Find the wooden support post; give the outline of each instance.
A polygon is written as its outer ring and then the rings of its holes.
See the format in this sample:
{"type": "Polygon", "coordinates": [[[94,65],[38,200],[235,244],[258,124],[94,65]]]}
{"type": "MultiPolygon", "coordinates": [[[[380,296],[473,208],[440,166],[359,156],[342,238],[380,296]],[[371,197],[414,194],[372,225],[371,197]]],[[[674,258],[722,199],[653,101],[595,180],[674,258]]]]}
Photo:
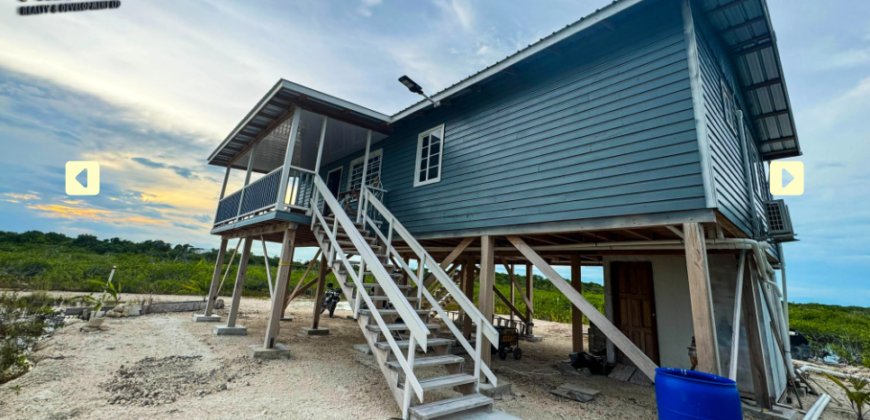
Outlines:
{"type": "MultiPolygon", "coordinates": [[[[495,245],[493,236],[481,236],[481,243],[480,283],[479,288],[479,300],[478,307],[485,321],[491,322],[494,310],[494,296],[493,289],[495,282],[495,260],[494,251],[495,245]]],[[[491,357],[490,347],[492,345],[486,337],[477,337],[482,346],[481,355],[481,362],[490,367],[491,357]]]]}
{"type": "MultiPolygon", "coordinates": [[[[576,306],[572,306],[572,336],[573,352],[584,352],[583,335],[583,313],[576,306]]],[[[580,255],[571,255],[570,259],[571,263],[571,267],[570,271],[571,275],[571,283],[573,288],[582,295],[581,259],[580,255]]]]}
{"type": "Polygon", "coordinates": [[[204,314],[206,316],[211,316],[219,293],[218,287],[219,287],[221,280],[221,274],[223,270],[223,263],[225,258],[228,241],[227,239],[222,239],[217,257],[213,274],[213,278],[210,286],[207,304],[204,314]]]}
{"type": "Polygon", "coordinates": [[[737,377],[737,371],[739,351],[742,297],[746,255],[746,250],[741,250],[738,265],[734,304],[734,309],[732,319],[732,332],[731,347],[729,356],[730,360],[729,365],[729,373],[728,378],[736,381],[737,377]]]}
{"type": "Polygon", "coordinates": [[[759,313],[760,298],[757,290],[755,274],[752,270],[750,264],[746,264],[743,280],[742,299],[742,310],[746,331],[747,345],[749,352],[749,359],[756,403],[762,408],[771,409],[773,404],[771,397],[767,380],[766,365],[767,360],[762,340],[762,325],[759,313]]]}
{"type": "Polygon", "coordinates": [[[315,296],[313,320],[311,329],[319,329],[319,324],[320,316],[322,308],[322,303],[325,293],[325,285],[327,269],[327,264],[325,256],[321,258],[320,267],[320,271],[315,296]]]}
{"type": "Polygon", "coordinates": [[[635,364],[649,379],[654,381],[656,364],[588,301],[572,287],[539,255],[518,236],[507,236],[511,243],[533,264],[543,273],[545,277],[569,299],[573,305],[577,306],[601,332],[635,364]]]}
{"type": "Polygon", "coordinates": [[[244,245],[242,254],[240,260],[233,294],[227,321],[227,327],[235,327],[238,316],[240,301],[244,284],[246,279],[246,273],[248,262],[250,258],[250,253],[253,241],[253,237],[249,236],[244,239],[244,245]]]}
{"type": "MultiPolygon", "coordinates": [[[[517,280],[513,269],[509,269],[507,264],[503,260],[503,265],[508,272],[509,277],[513,286],[518,290],[520,290],[520,296],[523,300],[526,305],[526,319],[532,319],[533,313],[533,305],[531,300],[526,295],[522,293],[522,289],[519,284],[517,280]]],[[[531,272],[530,266],[527,266],[527,272],[531,272]]]]}
{"type": "MultiPolygon", "coordinates": [[[[526,264],[526,297],[525,301],[526,305],[526,317],[532,322],[534,314],[533,313],[534,310],[533,305],[534,300],[533,297],[533,264],[526,264]]],[[[533,334],[531,326],[528,326],[528,334],[533,334]]]]}
{"type": "Polygon", "coordinates": [[[695,338],[699,364],[698,369],[703,372],[720,375],[720,362],[709,274],[704,234],[699,223],[684,223],[683,231],[685,244],[686,260],[693,319],[695,338]]]}
{"type": "MultiPolygon", "coordinates": [[[[462,253],[469,245],[473,242],[474,238],[464,238],[460,243],[440,264],[441,270],[446,270],[462,253]]],[[[436,280],[435,275],[430,273],[425,279],[423,283],[427,288],[431,286],[436,280]]]]}
{"type": "MultiPolygon", "coordinates": [[[[510,287],[510,306],[515,306],[515,294],[516,290],[514,282],[511,282],[510,287]]],[[[510,278],[514,278],[514,269],[515,265],[511,264],[508,269],[508,273],[510,278]]],[[[511,311],[510,318],[511,323],[515,322],[514,321],[514,313],[511,311]]],[[[518,313],[520,311],[515,311],[518,313]]]]}
{"type": "Polygon", "coordinates": [[[493,291],[498,298],[504,302],[511,312],[512,318],[516,314],[517,317],[524,322],[528,321],[523,315],[515,306],[514,304],[510,302],[506,296],[493,284],[493,291]]]}
{"type": "MultiPolygon", "coordinates": [[[[473,302],[474,286],[475,281],[474,266],[474,259],[468,258],[465,261],[463,268],[463,291],[468,299],[473,302]]],[[[463,335],[469,340],[473,332],[472,321],[468,316],[464,316],[463,329],[463,335]]]]}
{"type": "Polygon", "coordinates": [[[288,284],[291,272],[293,256],[295,249],[295,241],[298,226],[294,223],[284,232],[280,261],[275,286],[275,299],[272,300],[272,305],[264,342],[264,348],[269,349],[273,349],[280,327],[280,320],[283,314],[283,301],[278,299],[287,293],[288,284]]]}

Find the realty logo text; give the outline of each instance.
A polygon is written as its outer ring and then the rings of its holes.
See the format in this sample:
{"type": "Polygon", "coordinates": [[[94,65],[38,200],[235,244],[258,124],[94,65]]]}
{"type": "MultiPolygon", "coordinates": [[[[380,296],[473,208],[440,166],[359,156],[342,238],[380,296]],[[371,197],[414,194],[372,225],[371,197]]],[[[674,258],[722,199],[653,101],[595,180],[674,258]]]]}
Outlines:
{"type": "MultiPolygon", "coordinates": [[[[60,2],[57,0],[53,3],[49,2],[52,0],[38,0],[42,4],[30,6],[22,6],[18,8],[18,13],[23,16],[83,11],[95,10],[116,9],[120,7],[121,2],[117,0],[113,1],[98,1],[71,3],[67,2],[60,2]]],[[[28,0],[20,0],[24,2],[28,0]]]]}

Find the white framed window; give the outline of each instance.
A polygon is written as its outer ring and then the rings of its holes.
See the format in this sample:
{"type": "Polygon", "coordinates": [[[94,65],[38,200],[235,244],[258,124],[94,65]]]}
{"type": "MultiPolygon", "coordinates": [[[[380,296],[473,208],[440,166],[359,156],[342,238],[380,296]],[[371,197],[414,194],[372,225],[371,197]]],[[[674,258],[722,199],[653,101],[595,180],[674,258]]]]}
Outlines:
{"type": "Polygon", "coordinates": [[[443,158],[444,134],[445,128],[444,124],[419,134],[415,168],[414,183],[415,187],[439,182],[441,178],[441,170],[443,158]]]}
{"type": "Polygon", "coordinates": [[[730,90],[727,86],[724,81],[720,81],[721,88],[723,101],[724,117],[729,128],[736,133],[737,129],[736,119],[735,112],[735,105],[733,96],[730,90]]]}
{"type": "MultiPolygon", "coordinates": [[[[350,175],[348,178],[348,190],[360,190],[362,178],[362,174],[364,163],[364,155],[350,162],[350,175]]],[[[366,183],[370,185],[376,177],[380,177],[381,172],[382,154],[383,149],[378,149],[369,153],[369,160],[366,177],[366,183]]]]}

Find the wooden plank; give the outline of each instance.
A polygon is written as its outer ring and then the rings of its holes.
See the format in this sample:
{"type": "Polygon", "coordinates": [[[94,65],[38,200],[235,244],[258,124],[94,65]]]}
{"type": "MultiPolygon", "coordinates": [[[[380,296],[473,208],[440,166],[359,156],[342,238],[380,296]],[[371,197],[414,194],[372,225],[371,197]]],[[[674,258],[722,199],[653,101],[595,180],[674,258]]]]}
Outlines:
{"type": "MultiPolygon", "coordinates": [[[[308,266],[291,294],[284,299],[283,306],[282,317],[286,309],[292,300],[300,294],[304,292],[304,290],[300,290],[303,284],[305,279],[319,258],[323,250],[318,249],[314,257],[310,261],[308,266]]],[[[305,289],[310,286],[310,283],[305,285],[305,289]]]]}
{"type": "MultiPolygon", "coordinates": [[[[441,270],[446,270],[462,253],[474,240],[476,238],[470,237],[462,240],[440,264],[441,270]]],[[[430,286],[435,282],[436,278],[434,274],[429,274],[423,282],[424,286],[428,288],[430,286]]]]}
{"type": "Polygon", "coordinates": [[[281,255],[276,279],[275,294],[276,298],[272,300],[272,305],[265,335],[264,342],[264,348],[270,349],[274,347],[274,343],[280,328],[280,320],[283,315],[283,305],[279,303],[279,298],[286,295],[292,267],[292,262],[295,249],[297,229],[287,229],[284,233],[282,241],[281,255]]]}
{"type": "MultiPolygon", "coordinates": [[[[534,303],[533,294],[534,287],[533,278],[533,264],[526,264],[526,295],[523,296],[526,304],[526,317],[531,320],[534,316],[533,311],[533,301],[534,303]]],[[[529,327],[529,334],[531,334],[531,327],[529,327]]]]}
{"type": "MultiPolygon", "coordinates": [[[[290,296],[288,300],[288,303],[293,301],[296,297],[301,295],[320,280],[320,277],[315,277],[315,278],[296,289],[290,296]]],[[[299,283],[302,284],[301,280],[299,283]]]]}
{"type": "MultiPolygon", "coordinates": [[[[495,262],[494,249],[495,245],[493,236],[483,236],[481,239],[481,256],[480,269],[479,300],[478,307],[484,320],[491,322],[494,310],[494,295],[492,291],[495,284],[495,262]]],[[[482,337],[476,337],[481,346],[481,363],[487,366],[491,366],[491,360],[490,343],[489,339],[484,336],[482,337]]]]}
{"type": "Polygon", "coordinates": [[[235,230],[229,233],[222,235],[222,238],[227,240],[232,239],[243,238],[249,236],[267,235],[284,231],[290,227],[291,222],[282,222],[280,223],[274,224],[247,229],[235,230]]]}
{"type": "MultiPolygon", "coordinates": [[[[572,305],[572,338],[573,352],[584,352],[583,337],[583,313],[577,307],[572,305]]],[[[570,256],[571,266],[571,282],[572,286],[578,293],[582,295],[581,259],[579,255],[573,254],[570,256]]]]}
{"type": "MultiPolygon", "coordinates": [[[[474,285],[476,278],[474,272],[474,260],[470,258],[466,258],[462,271],[463,278],[462,283],[463,291],[468,299],[473,303],[474,285]]],[[[463,321],[463,335],[469,340],[472,333],[473,333],[472,322],[469,316],[464,316],[463,321]]]]}
{"type": "Polygon", "coordinates": [[[756,403],[763,408],[771,409],[773,405],[766,372],[766,359],[762,336],[761,318],[758,310],[759,298],[756,285],[755,275],[748,263],[744,271],[742,299],[743,317],[746,330],[747,346],[749,350],[749,360],[756,403]]]}
{"type": "Polygon", "coordinates": [[[578,307],[599,330],[650,378],[655,378],[655,370],[658,366],[601,313],[579,293],[575,290],[548,264],[534,251],[518,237],[514,236],[507,237],[515,247],[551,281],[573,304],[578,307]]]}
{"type": "Polygon", "coordinates": [[[524,322],[528,322],[528,319],[523,316],[522,314],[509,300],[498,288],[493,285],[493,290],[498,297],[506,304],[511,311],[511,315],[515,314],[524,322]]]}
{"type": "Polygon", "coordinates": [[[611,372],[608,376],[609,378],[619,380],[625,382],[629,381],[630,379],[635,373],[637,369],[636,367],[622,364],[618,364],[611,372]]]}
{"type": "Polygon", "coordinates": [[[698,369],[703,372],[719,375],[720,369],[718,345],[711,291],[704,235],[700,224],[692,222],[684,224],[683,233],[685,237],[685,247],[688,279],[692,309],[695,339],[699,362],[698,369]]]}
{"type": "Polygon", "coordinates": [[[743,287],[746,256],[746,250],[741,250],[738,266],[734,304],[734,310],[732,318],[732,336],[730,353],[729,370],[728,378],[736,381],[737,377],[738,358],[739,354],[740,326],[743,287]]]}
{"type": "Polygon", "coordinates": [[[320,273],[318,277],[317,287],[315,295],[313,318],[311,329],[319,329],[319,323],[322,306],[322,302],[325,294],[325,286],[327,267],[328,263],[325,255],[321,257],[320,268],[320,273]]]}

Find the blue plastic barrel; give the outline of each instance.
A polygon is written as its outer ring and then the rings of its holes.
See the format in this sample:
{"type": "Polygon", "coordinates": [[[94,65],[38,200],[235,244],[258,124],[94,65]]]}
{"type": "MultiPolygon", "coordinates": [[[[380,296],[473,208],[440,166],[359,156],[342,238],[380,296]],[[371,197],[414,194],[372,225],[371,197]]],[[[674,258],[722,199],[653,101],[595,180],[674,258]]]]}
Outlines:
{"type": "Polygon", "coordinates": [[[705,419],[726,420],[743,420],[741,402],[735,381],[715,375],[688,370],[671,368],[656,368],[655,386],[659,420],[705,419]]]}

